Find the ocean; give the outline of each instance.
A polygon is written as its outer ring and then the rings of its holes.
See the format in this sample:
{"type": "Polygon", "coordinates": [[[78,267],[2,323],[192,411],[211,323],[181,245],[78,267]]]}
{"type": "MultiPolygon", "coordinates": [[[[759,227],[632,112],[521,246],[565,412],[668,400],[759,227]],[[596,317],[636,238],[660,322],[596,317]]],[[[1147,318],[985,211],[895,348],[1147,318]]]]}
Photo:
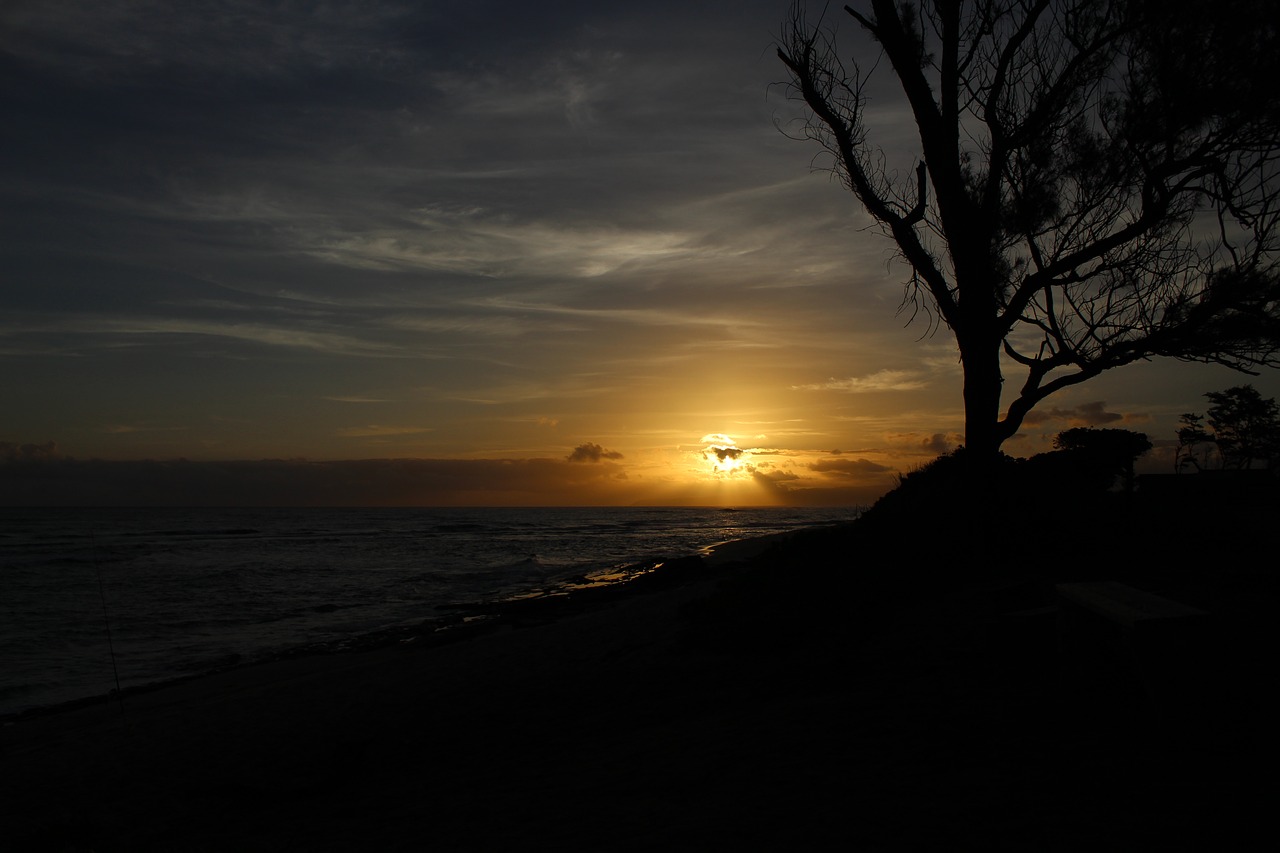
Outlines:
{"type": "Polygon", "coordinates": [[[568,583],[618,581],[633,566],[694,553],[723,542],[851,520],[856,509],[741,508],[609,508],[5,509],[0,516],[0,716],[110,693],[114,689],[156,683],[308,649],[339,648],[361,636],[435,620],[442,624],[461,618],[456,604],[518,596],[568,583]]]}

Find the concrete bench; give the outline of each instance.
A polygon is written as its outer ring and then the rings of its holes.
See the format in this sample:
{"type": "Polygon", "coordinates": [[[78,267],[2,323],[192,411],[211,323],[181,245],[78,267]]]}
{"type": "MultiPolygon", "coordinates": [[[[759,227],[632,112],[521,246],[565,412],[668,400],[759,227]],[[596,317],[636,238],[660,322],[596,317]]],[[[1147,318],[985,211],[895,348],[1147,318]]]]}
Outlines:
{"type": "Polygon", "coordinates": [[[1058,584],[1055,588],[1058,597],[1065,602],[1092,612],[1128,632],[1166,628],[1179,623],[1186,624],[1186,620],[1199,620],[1208,616],[1207,612],[1121,583],[1108,581],[1058,584]]]}
{"type": "Polygon", "coordinates": [[[1066,670],[1074,672],[1078,683],[1091,684],[1115,697],[1129,691],[1152,722],[1170,723],[1199,715],[1211,693],[1212,641],[1210,614],[1205,611],[1119,582],[1060,583],[1055,587],[1059,612],[1059,654],[1066,670]]]}

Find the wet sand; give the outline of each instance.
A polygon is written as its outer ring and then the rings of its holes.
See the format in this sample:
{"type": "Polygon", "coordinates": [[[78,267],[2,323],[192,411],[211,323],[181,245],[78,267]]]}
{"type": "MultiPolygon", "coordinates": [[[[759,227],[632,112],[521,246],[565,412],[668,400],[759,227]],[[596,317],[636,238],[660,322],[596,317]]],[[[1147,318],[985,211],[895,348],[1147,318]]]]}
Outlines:
{"type": "Polygon", "coordinates": [[[1057,616],[1043,584],[986,580],[849,606],[848,621],[817,563],[842,563],[823,539],[801,546],[793,539],[744,566],[755,545],[722,550],[719,560],[684,563],[642,586],[503,613],[489,628],[450,644],[423,638],[362,651],[294,658],[195,679],[113,702],[12,722],[0,732],[0,834],[8,850],[363,850],[952,849],[1032,850],[1222,848],[1266,816],[1268,795],[1247,774],[1271,766],[1258,726],[1224,716],[1225,699],[1204,716],[1157,727],[1123,683],[1081,684],[1056,664],[1057,616]]]}

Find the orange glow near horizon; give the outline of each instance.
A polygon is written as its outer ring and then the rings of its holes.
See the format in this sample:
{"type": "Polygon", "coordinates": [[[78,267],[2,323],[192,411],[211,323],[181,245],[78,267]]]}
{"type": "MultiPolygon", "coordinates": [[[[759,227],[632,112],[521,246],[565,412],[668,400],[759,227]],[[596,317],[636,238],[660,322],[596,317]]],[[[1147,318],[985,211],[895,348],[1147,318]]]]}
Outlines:
{"type": "Polygon", "coordinates": [[[663,502],[671,505],[736,507],[759,506],[779,506],[785,503],[780,496],[764,487],[753,477],[741,476],[730,479],[716,476],[704,477],[699,480],[686,482],[681,488],[668,492],[663,502]]]}

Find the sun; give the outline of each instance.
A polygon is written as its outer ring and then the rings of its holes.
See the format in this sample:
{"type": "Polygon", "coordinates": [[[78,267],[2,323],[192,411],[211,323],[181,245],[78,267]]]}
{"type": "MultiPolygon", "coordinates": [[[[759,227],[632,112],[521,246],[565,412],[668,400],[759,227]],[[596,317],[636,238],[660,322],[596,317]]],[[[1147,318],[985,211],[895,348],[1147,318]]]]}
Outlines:
{"type": "Polygon", "coordinates": [[[710,465],[711,473],[718,477],[730,477],[740,474],[748,473],[750,468],[748,451],[737,446],[735,440],[724,434],[710,434],[701,438],[706,445],[701,452],[703,459],[710,465]]]}
{"type": "Polygon", "coordinates": [[[737,457],[729,456],[723,459],[718,459],[712,464],[715,470],[728,473],[742,468],[744,463],[737,457]]]}

